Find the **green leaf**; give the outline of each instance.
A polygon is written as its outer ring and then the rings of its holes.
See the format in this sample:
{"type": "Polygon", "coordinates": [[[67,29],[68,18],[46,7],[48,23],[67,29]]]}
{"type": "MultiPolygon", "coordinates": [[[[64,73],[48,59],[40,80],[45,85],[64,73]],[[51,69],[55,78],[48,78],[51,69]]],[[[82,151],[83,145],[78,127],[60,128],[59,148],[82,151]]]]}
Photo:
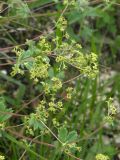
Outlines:
{"type": "Polygon", "coordinates": [[[4,122],[5,121],[12,116],[10,115],[12,114],[8,114],[12,112],[12,109],[11,108],[7,109],[5,103],[4,99],[1,97],[0,98],[0,123],[4,122]]]}
{"type": "Polygon", "coordinates": [[[29,125],[35,129],[33,130],[41,129],[39,130],[44,130],[45,128],[43,124],[38,120],[37,121],[34,114],[31,114],[30,117],[29,121],[29,125]]]}
{"type": "Polygon", "coordinates": [[[55,76],[54,71],[55,70],[51,67],[48,71],[49,77],[52,78],[55,76]]]}
{"type": "Polygon", "coordinates": [[[67,138],[67,142],[70,143],[76,141],[78,136],[76,131],[72,131],[68,134],[67,138]]]}
{"type": "Polygon", "coordinates": [[[27,18],[30,13],[30,11],[26,2],[25,4],[23,1],[19,0],[9,0],[8,3],[9,3],[9,7],[11,7],[11,10],[14,15],[21,16],[23,18],[27,18]]]}
{"type": "Polygon", "coordinates": [[[67,137],[68,133],[67,129],[63,127],[61,127],[58,133],[58,137],[62,142],[66,142],[67,137]]]}

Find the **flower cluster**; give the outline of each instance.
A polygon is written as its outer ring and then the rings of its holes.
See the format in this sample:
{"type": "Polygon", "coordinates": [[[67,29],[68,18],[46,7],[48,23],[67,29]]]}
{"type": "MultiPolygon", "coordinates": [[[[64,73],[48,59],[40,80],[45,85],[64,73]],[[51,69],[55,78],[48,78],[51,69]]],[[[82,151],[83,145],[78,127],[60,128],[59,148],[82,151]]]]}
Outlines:
{"type": "MultiPolygon", "coordinates": [[[[25,120],[25,124],[27,131],[26,129],[26,133],[28,133],[32,135],[34,135],[34,131],[38,129],[42,130],[41,131],[45,130],[45,128],[43,124],[41,122],[41,121],[45,123],[44,124],[46,124],[51,113],[54,114],[56,114],[57,111],[61,111],[63,109],[63,105],[62,101],[56,101],[54,97],[50,99],[52,100],[48,103],[44,100],[40,101],[39,105],[36,108],[35,113],[31,113],[28,117],[27,115],[24,120],[25,120]]],[[[52,122],[55,127],[60,125],[56,118],[54,118],[53,117],[52,122]]]]}
{"type": "Polygon", "coordinates": [[[59,127],[60,125],[60,124],[56,118],[53,118],[52,121],[54,127],[59,127]]]}
{"type": "Polygon", "coordinates": [[[63,30],[64,32],[67,26],[67,21],[66,20],[63,16],[59,18],[57,25],[57,29],[58,29],[63,32],[63,30]]]}
{"type": "Polygon", "coordinates": [[[96,156],[96,160],[109,160],[109,157],[107,155],[101,154],[97,154],[96,156]]]}
{"type": "Polygon", "coordinates": [[[59,62],[62,66],[65,63],[70,65],[74,67],[80,71],[80,73],[81,73],[89,77],[94,78],[98,73],[98,56],[94,53],[87,54],[83,54],[81,50],[82,49],[81,45],[76,43],[75,41],[71,41],[70,44],[66,42],[63,42],[56,51],[56,62],[59,62]]]}
{"type": "Polygon", "coordinates": [[[116,114],[117,113],[117,109],[114,104],[113,102],[113,98],[110,97],[108,100],[109,101],[106,101],[108,105],[108,115],[112,115],[111,116],[116,114]]]}
{"type": "Polygon", "coordinates": [[[23,75],[24,73],[25,72],[21,69],[20,68],[21,58],[24,51],[20,48],[19,47],[15,47],[13,50],[13,52],[15,52],[17,57],[17,61],[12,68],[12,70],[11,75],[14,76],[19,73],[19,74],[23,75]]]}
{"type": "Polygon", "coordinates": [[[63,105],[61,101],[58,101],[56,104],[54,99],[52,99],[52,101],[50,101],[48,105],[49,105],[49,106],[48,110],[54,113],[58,110],[62,110],[63,109],[63,105]]]}
{"type": "Polygon", "coordinates": [[[45,129],[42,123],[41,124],[41,119],[46,125],[46,123],[48,119],[49,114],[45,108],[46,101],[45,103],[45,101],[41,101],[37,107],[35,113],[31,113],[30,115],[25,117],[24,122],[25,120],[26,132],[27,133],[28,133],[32,135],[34,135],[34,131],[40,129],[42,131],[45,129]]]}
{"type": "Polygon", "coordinates": [[[5,157],[1,155],[0,156],[0,160],[5,160],[5,157]]]}
{"type": "Polygon", "coordinates": [[[73,143],[69,144],[65,144],[65,151],[66,153],[70,153],[75,150],[76,151],[80,152],[82,149],[82,148],[77,146],[76,143],[73,143]]]}
{"type": "Polygon", "coordinates": [[[1,123],[0,124],[0,129],[3,130],[4,130],[5,126],[5,122],[1,123]]]}
{"type": "Polygon", "coordinates": [[[28,69],[30,74],[30,78],[34,80],[36,82],[38,82],[38,79],[41,78],[46,78],[48,75],[48,70],[50,66],[49,61],[50,63],[50,61],[47,55],[51,53],[51,47],[47,41],[46,41],[45,37],[41,37],[38,43],[36,44],[32,41],[27,40],[26,44],[28,45],[28,50],[23,50],[19,48],[18,47],[13,50],[16,54],[17,58],[16,64],[13,66],[13,70],[11,74],[14,76],[15,75],[18,73],[23,75],[27,68],[28,69]]]}
{"type": "Polygon", "coordinates": [[[49,64],[46,60],[47,59],[42,59],[42,57],[41,56],[37,56],[34,60],[34,62],[32,68],[30,70],[30,75],[31,79],[34,79],[37,83],[38,79],[39,78],[47,78],[48,76],[48,69],[50,65],[49,64]]]}
{"type": "Polygon", "coordinates": [[[38,48],[40,56],[42,53],[43,57],[44,55],[48,55],[51,54],[51,50],[52,52],[51,47],[51,46],[49,42],[48,42],[44,36],[41,36],[39,41],[38,44],[38,48]]]}
{"type": "Polygon", "coordinates": [[[76,1],[74,0],[63,0],[63,5],[75,6],[76,5],[76,1]]]}
{"type": "Polygon", "coordinates": [[[60,90],[58,89],[62,88],[62,83],[59,78],[55,77],[53,77],[52,80],[53,84],[52,89],[54,91],[60,90]]]}
{"type": "Polygon", "coordinates": [[[114,106],[113,98],[110,97],[108,100],[109,101],[105,101],[107,102],[108,110],[108,114],[105,118],[105,121],[111,124],[113,123],[114,117],[117,113],[117,109],[115,105],[114,106]]]}
{"type": "Polygon", "coordinates": [[[66,94],[67,98],[67,99],[71,99],[72,95],[73,88],[72,87],[68,87],[66,90],[67,96],[66,94]]]}
{"type": "Polygon", "coordinates": [[[45,82],[41,82],[42,86],[43,84],[43,89],[46,94],[54,93],[58,91],[58,90],[62,88],[62,82],[59,78],[55,77],[53,77],[50,81],[50,83],[45,82]]]}

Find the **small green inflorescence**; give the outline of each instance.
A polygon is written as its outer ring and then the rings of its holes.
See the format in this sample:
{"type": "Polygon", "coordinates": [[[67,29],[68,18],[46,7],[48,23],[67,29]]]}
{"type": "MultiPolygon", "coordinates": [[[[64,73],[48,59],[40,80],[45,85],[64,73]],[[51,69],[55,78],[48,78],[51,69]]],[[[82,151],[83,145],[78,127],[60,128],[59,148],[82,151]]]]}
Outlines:
{"type": "Polygon", "coordinates": [[[0,160],[5,160],[5,157],[2,155],[0,155],[0,160]]]}
{"type": "Polygon", "coordinates": [[[109,124],[113,124],[114,118],[115,120],[115,115],[116,115],[118,111],[116,106],[114,104],[114,99],[110,97],[106,102],[107,102],[108,111],[108,115],[106,116],[105,117],[105,122],[108,122],[109,124]]]}
{"type": "Polygon", "coordinates": [[[97,154],[96,156],[96,160],[110,160],[108,156],[103,154],[97,154]]]}

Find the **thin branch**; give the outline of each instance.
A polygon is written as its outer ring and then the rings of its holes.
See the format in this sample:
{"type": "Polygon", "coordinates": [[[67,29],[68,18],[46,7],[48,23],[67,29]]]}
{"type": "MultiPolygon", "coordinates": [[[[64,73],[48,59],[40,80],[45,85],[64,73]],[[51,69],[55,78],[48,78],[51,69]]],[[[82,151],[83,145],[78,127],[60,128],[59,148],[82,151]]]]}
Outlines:
{"type": "Polygon", "coordinates": [[[83,75],[80,74],[78,75],[77,76],[70,79],[62,83],[64,84],[68,83],[80,77],[81,76],[83,75]]]}
{"type": "Polygon", "coordinates": [[[0,113],[7,115],[10,115],[16,117],[23,117],[27,115],[24,115],[15,113],[9,112],[0,111],[0,113]]]}
{"type": "Polygon", "coordinates": [[[6,62],[8,63],[4,63],[0,64],[0,67],[5,66],[12,65],[16,63],[14,62],[6,62]]]}
{"type": "Polygon", "coordinates": [[[48,144],[50,143],[43,142],[36,140],[32,139],[34,138],[27,137],[23,135],[18,133],[18,132],[13,131],[7,128],[6,129],[7,131],[19,138],[21,138],[25,139],[29,141],[31,141],[38,144],[44,145],[50,147],[54,148],[56,147],[52,144],[48,144]]]}
{"type": "Polygon", "coordinates": [[[27,103],[24,104],[23,107],[22,107],[18,110],[15,112],[18,113],[25,108],[30,104],[35,101],[41,96],[44,94],[42,93],[39,94],[27,103]]]}
{"type": "Polygon", "coordinates": [[[77,160],[83,160],[79,158],[71,154],[72,153],[65,152],[66,154],[73,158],[77,160]]]}

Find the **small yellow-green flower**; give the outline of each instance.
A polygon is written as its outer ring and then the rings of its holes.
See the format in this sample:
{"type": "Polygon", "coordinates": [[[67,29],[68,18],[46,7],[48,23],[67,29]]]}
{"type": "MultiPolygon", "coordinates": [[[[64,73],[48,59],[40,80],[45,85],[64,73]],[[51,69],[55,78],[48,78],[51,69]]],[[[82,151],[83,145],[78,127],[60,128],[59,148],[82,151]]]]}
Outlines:
{"type": "Polygon", "coordinates": [[[108,100],[109,101],[106,101],[108,105],[108,115],[115,115],[117,113],[117,109],[114,104],[113,102],[113,98],[110,97],[108,100]]]}
{"type": "Polygon", "coordinates": [[[59,90],[62,86],[62,83],[60,79],[56,77],[53,77],[52,80],[53,83],[52,90],[55,91],[59,90]]]}
{"type": "Polygon", "coordinates": [[[67,26],[67,22],[65,18],[64,17],[60,17],[58,21],[57,28],[61,31],[63,32],[63,30],[64,32],[67,26]]]}
{"type": "Polygon", "coordinates": [[[96,160],[109,160],[109,157],[107,155],[101,154],[97,154],[96,156],[96,160]]]}
{"type": "Polygon", "coordinates": [[[5,124],[6,123],[0,123],[0,129],[4,130],[5,124]]]}
{"type": "Polygon", "coordinates": [[[5,160],[5,157],[1,155],[0,156],[0,160],[5,160]]]}

